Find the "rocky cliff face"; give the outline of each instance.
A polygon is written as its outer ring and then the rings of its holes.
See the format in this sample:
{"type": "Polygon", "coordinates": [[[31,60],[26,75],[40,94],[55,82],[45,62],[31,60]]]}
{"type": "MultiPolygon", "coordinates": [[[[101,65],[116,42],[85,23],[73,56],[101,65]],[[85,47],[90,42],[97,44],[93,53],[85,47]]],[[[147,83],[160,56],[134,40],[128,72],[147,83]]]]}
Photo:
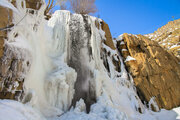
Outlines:
{"type": "MultiPolygon", "coordinates": [[[[12,23],[12,11],[0,6],[0,13],[2,17],[1,16],[0,23],[0,28],[4,28],[12,23]]],[[[4,39],[8,38],[7,37],[7,30],[2,31],[1,29],[0,34],[0,57],[4,56],[3,55],[4,49],[4,39]]]]}
{"type": "Polygon", "coordinates": [[[180,19],[172,21],[171,21],[167,24],[163,26],[153,33],[145,35],[146,36],[152,40],[156,41],[164,48],[170,52],[171,52],[176,56],[179,58],[180,58],[180,19]]]}
{"type": "MultiPolygon", "coordinates": [[[[22,93],[22,83],[23,79],[21,76],[22,80],[18,75],[18,73],[22,72],[22,61],[19,59],[17,57],[8,45],[5,45],[5,41],[7,38],[8,29],[5,29],[0,31],[0,63],[1,67],[0,68],[0,84],[1,82],[0,89],[0,98],[12,99],[19,99],[22,93]]],[[[0,13],[2,17],[1,16],[0,23],[0,28],[6,28],[7,26],[12,24],[12,12],[11,10],[0,6],[0,13]]]]}
{"type": "Polygon", "coordinates": [[[149,39],[144,36],[140,35],[123,34],[122,38],[121,40],[117,42],[117,46],[124,59],[126,67],[132,76],[134,80],[135,85],[137,89],[138,94],[142,101],[146,101],[147,102],[153,97],[155,97],[155,99],[159,107],[162,108],[170,109],[174,107],[180,106],[180,66],[178,60],[174,55],[169,53],[164,49],[156,42],[149,39]],[[133,57],[133,60],[128,58],[133,57]]]}
{"type": "MultiPolygon", "coordinates": [[[[0,34],[0,66],[1,64],[0,71],[0,99],[11,99],[22,100],[23,96],[23,91],[24,93],[23,86],[24,80],[31,63],[30,60],[27,59],[29,55],[30,55],[28,51],[23,51],[23,53],[21,48],[18,48],[14,47],[10,44],[7,44],[6,41],[8,41],[8,32],[10,32],[12,27],[14,26],[14,23],[12,21],[13,17],[13,13],[12,10],[7,8],[3,7],[0,6],[0,16],[1,14],[0,23],[0,29],[1,27],[0,34]]],[[[40,3],[40,0],[36,1],[37,0],[27,0],[26,3],[26,7],[32,9],[39,9],[42,3],[40,3]]],[[[13,3],[16,7],[16,0],[12,0],[12,5],[13,3]]],[[[14,36],[16,37],[19,35],[16,33],[14,33],[14,36]]]]}

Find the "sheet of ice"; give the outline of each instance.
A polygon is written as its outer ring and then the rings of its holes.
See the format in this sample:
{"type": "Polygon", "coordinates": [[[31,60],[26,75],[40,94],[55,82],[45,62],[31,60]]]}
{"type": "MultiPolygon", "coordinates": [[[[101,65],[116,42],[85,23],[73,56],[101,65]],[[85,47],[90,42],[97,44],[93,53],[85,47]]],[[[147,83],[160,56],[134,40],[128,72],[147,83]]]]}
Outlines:
{"type": "MultiPolygon", "coordinates": [[[[76,72],[72,68],[68,67],[66,63],[67,45],[68,38],[67,34],[69,34],[68,27],[67,23],[69,19],[70,12],[65,11],[59,12],[50,20],[49,19],[49,24],[44,18],[43,5],[38,12],[37,10],[33,15],[24,11],[29,10],[21,7],[22,0],[17,1],[17,7],[21,14],[20,16],[25,16],[23,20],[17,25],[8,33],[8,39],[7,44],[24,49],[28,50],[31,54],[32,58],[32,62],[30,70],[26,78],[24,83],[25,97],[23,101],[24,103],[28,103],[38,109],[46,116],[53,116],[59,114],[68,109],[71,104],[74,92],[74,85],[76,78],[76,72]],[[16,38],[14,34],[19,34],[16,38]]],[[[14,14],[13,22],[16,23],[20,20],[19,15],[14,14]]]]}
{"type": "MultiPolygon", "coordinates": [[[[137,108],[142,106],[142,104],[138,98],[135,91],[133,87],[133,84],[129,82],[129,76],[125,69],[123,65],[124,64],[122,61],[121,66],[121,71],[120,73],[115,70],[115,67],[112,60],[112,56],[114,56],[119,55],[117,51],[115,50],[113,50],[104,44],[100,41],[103,34],[95,27],[94,22],[96,20],[92,19],[93,23],[92,21],[92,40],[94,44],[92,45],[93,55],[95,55],[95,63],[99,63],[94,76],[95,76],[96,86],[96,92],[97,97],[99,97],[103,94],[104,94],[109,97],[108,98],[111,104],[111,107],[118,109],[121,112],[125,113],[128,117],[128,119],[131,119],[136,112],[138,112],[137,108]],[[101,53],[97,52],[100,51],[101,47],[106,49],[107,52],[111,52],[110,53],[107,57],[107,61],[109,66],[109,75],[105,67],[102,63],[103,63],[102,59],[100,59],[99,55],[97,58],[97,55],[101,53]]],[[[122,58],[119,59],[122,60],[122,58]]]]}

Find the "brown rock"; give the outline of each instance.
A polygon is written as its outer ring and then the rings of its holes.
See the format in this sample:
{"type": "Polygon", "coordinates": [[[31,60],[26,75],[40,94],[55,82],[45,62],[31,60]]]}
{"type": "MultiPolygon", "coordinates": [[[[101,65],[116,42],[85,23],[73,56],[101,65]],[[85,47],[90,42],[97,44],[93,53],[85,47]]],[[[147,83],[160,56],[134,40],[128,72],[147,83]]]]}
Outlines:
{"type": "MultiPolygon", "coordinates": [[[[26,2],[26,8],[31,8],[35,10],[39,10],[42,4],[42,0],[25,0],[26,2]]],[[[11,2],[15,7],[16,5],[16,0],[12,0],[11,2]]],[[[23,5],[23,4],[22,3],[22,5],[23,5]]]]}
{"type": "Polygon", "coordinates": [[[26,0],[26,6],[27,8],[31,8],[37,10],[39,10],[42,4],[42,0],[26,0]]]}
{"type": "Polygon", "coordinates": [[[174,47],[174,45],[178,45],[180,42],[180,19],[172,21],[171,21],[167,24],[163,26],[153,33],[145,35],[146,36],[152,40],[156,41],[164,48],[168,51],[175,55],[176,57],[180,58],[180,51],[179,47],[174,47]]]}
{"type": "Polygon", "coordinates": [[[25,63],[30,62],[24,59],[24,56],[28,54],[29,54],[28,51],[23,50],[23,53],[22,50],[19,48],[14,48],[13,46],[5,45],[4,51],[4,55],[3,56],[0,60],[0,84],[1,82],[0,91],[0,99],[10,99],[21,100],[23,96],[23,85],[25,77],[24,75],[26,75],[30,67],[28,64],[25,63]],[[17,55],[18,53],[22,53],[18,55],[17,55]],[[18,52],[15,52],[16,51],[18,52]]]}
{"type": "Polygon", "coordinates": [[[106,41],[105,39],[105,44],[111,48],[111,49],[115,50],[116,49],[113,42],[110,30],[108,25],[103,21],[101,23],[101,27],[102,29],[105,33],[106,41]]]}
{"type": "MultiPolygon", "coordinates": [[[[7,9],[0,6],[0,17],[1,15],[0,20],[0,27],[1,29],[7,27],[9,24],[10,26],[12,19],[11,21],[12,11],[7,9]]],[[[4,56],[3,55],[4,47],[4,39],[7,38],[7,30],[0,30],[0,57],[4,56]]]]}
{"type": "MultiPolygon", "coordinates": [[[[177,58],[173,55],[169,53],[161,47],[159,46],[157,42],[149,40],[149,39],[141,35],[137,35],[137,36],[125,34],[123,40],[126,45],[129,55],[136,59],[136,60],[125,62],[125,64],[128,70],[131,74],[134,79],[134,82],[137,89],[137,91],[142,101],[144,101],[149,102],[150,98],[154,96],[157,103],[160,108],[171,109],[180,105],[180,66],[178,62],[178,58],[177,58]]],[[[119,50],[120,52],[124,58],[125,60],[127,56],[127,55],[122,52],[120,48],[119,50]]],[[[120,42],[119,44],[116,46],[120,46],[120,42]]]]}
{"type": "MultiPolygon", "coordinates": [[[[14,47],[3,43],[7,38],[8,40],[7,33],[10,31],[6,29],[0,31],[0,99],[10,99],[21,100],[23,95],[23,85],[25,77],[24,75],[28,72],[28,70],[30,67],[30,63],[27,59],[26,61],[23,56],[29,54],[28,51],[23,50],[23,51],[19,48],[12,48],[14,47]],[[16,55],[19,53],[21,53],[20,55],[16,55]]],[[[13,15],[11,10],[0,6],[0,28],[4,28],[8,26],[12,25],[12,17],[13,15]]],[[[27,8],[31,8],[37,10],[40,8],[41,4],[40,1],[42,0],[26,0],[26,6],[27,8]]],[[[16,7],[16,0],[13,0],[12,2],[16,7]]]]}

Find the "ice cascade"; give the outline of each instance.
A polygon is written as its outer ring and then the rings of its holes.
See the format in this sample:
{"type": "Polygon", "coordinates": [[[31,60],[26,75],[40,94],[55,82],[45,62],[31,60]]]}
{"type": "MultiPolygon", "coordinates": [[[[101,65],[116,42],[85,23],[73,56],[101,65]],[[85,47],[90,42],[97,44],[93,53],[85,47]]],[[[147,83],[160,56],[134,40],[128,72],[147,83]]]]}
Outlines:
{"type": "MultiPolygon", "coordinates": [[[[87,118],[91,120],[97,119],[100,120],[138,120],[140,112],[144,114],[148,112],[147,108],[143,105],[138,96],[135,88],[133,84],[133,79],[125,69],[124,62],[120,54],[117,50],[113,50],[103,42],[106,41],[105,33],[102,29],[102,20],[88,15],[72,14],[68,11],[56,11],[52,16],[50,20],[45,20],[43,12],[45,8],[42,6],[39,11],[34,10],[34,14],[27,11],[30,9],[24,9],[21,5],[23,0],[17,3],[17,9],[19,13],[14,13],[14,17],[13,22],[16,23],[21,20],[21,22],[8,32],[8,40],[5,44],[10,44],[25,50],[28,50],[30,54],[31,60],[30,70],[27,75],[24,84],[24,91],[25,95],[22,102],[40,111],[45,118],[42,119],[52,119],[56,120],[59,119],[63,120],[68,119],[74,119],[79,120],[83,118],[87,118]],[[18,37],[14,35],[18,35],[18,37]]],[[[114,45],[116,45],[116,41],[114,41],[114,45]]]]}

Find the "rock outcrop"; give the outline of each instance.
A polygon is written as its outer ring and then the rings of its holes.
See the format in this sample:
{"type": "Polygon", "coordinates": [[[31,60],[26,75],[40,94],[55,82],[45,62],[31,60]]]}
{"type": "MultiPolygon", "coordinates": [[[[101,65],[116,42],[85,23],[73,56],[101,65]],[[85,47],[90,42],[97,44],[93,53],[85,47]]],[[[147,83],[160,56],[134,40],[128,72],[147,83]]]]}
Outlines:
{"type": "MultiPolygon", "coordinates": [[[[25,0],[26,6],[26,8],[34,9],[35,10],[39,10],[42,4],[43,4],[42,0],[25,0]]],[[[11,3],[16,6],[16,0],[12,0],[11,3]]]]}
{"type": "MultiPolygon", "coordinates": [[[[4,28],[11,24],[12,22],[12,11],[8,9],[4,8],[0,6],[0,16],[1,14],[0,23],[0,28],[4,28]]],[[[4,39],[8,38],[7,37],[7,30],[0,30],[0,57],[4,56],[3,55],[4,49],[4,39]]]]}
{"type": "Polygon", "coordinates": [[[29,68],[30,68],[30,63],[28,58],[27,60],[28,53],[27,51],[21,52],[23,51],[19,48],[14,47],[10,45],[6,44],[4,48],[4,54],[2,58],[1,56],[0,63],[0,99],[9,99],[22,100],[24,90],[23,89],[23,84],[27,73],[29,68]]]}
{"type": "Polygon", "coordinates": [[[152,97],[155,97],[155,99],[159,107],[160,108],[173,109],[171,108],[176,107],[180,105],[180,66],[178,60],[173,54],[169,53],[160,46],[157,42],[153,41],[152,41],[144,36],[140,35],[134,35],[124,34],[122,40],[117,42],[117,47],[123,57],[125,61],[125,64],[128,70],[132,76],[134,80],[135,85],[137,89],[138,94],[142,101],[148,102],[152,97]],[[129,59],[129,57],[133,57],[133,59],[129,59]]]}
{"type": "Polygon", "coordinates": [[[145,35],[146,36],[152,40],[153,40],[157,41],[160,45],[168,51],[173,53],[173,54],[179,58],[180,58],[180,19],[172,21],[171,21],[167,24],[163,26],[153,33],[145,35]]]}
{"type": "MultiPolygon", "coordinates": [[[[12,48],[14,47],[4,42],[9,39],[7,35],[10,30],[9,28],[13,27],[12,18],[13,18],[13,14],[11,10],[0,6],[0,17],[1,15],[0,22],[0,29],[1,27],[0,34],[0,99],[10,99],[21,100],[23,95],[23,85],[25,77],[25,76],[27,73],[26,69],[27,70],[29,69],[30,65],[31,64],[29,60],[24,58],[28,58],[28,51],[24,51],[22,52],[21,48],[12,48]],[[8,29],[5,28],[7,27],[8,29]]],[[[40,1],[42,0],[26,0],[26,6],[27,8],[36,9],[36,10],[40,8],[41,4],[40,1]]],[[[14,0],[12,2],[16,7],[16,1],[14,0]]]]}
{"type": "Polygon", "coordinates": [[[112,40],[112,37],[108,24],[106,24],[103,20],[101,23],[101,27],[102,29],[105,33],[106,40],[103,42],[112,49],[115,50],[116,49],[112,40]]]}

